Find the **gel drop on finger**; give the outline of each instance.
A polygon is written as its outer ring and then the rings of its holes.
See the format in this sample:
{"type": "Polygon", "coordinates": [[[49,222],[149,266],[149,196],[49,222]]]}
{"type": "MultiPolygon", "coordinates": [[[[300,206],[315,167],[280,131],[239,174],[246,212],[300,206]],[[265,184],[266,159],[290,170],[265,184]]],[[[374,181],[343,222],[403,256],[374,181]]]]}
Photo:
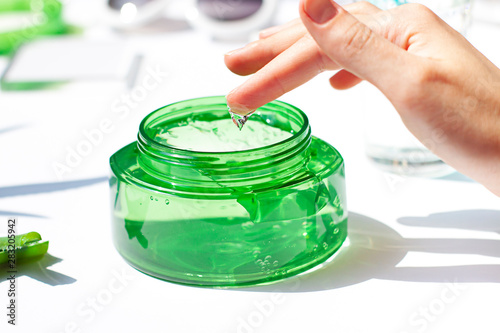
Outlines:
{"type": "Polygon", "coordinates": [[[238,128],[241,131],[243,127],[247,121],[250,116],[256,111],[254,110],[252,111],[246,115],[243,116],[235,113],[229,108],[228,109],[229,113],[233,122],[238,128]]]}

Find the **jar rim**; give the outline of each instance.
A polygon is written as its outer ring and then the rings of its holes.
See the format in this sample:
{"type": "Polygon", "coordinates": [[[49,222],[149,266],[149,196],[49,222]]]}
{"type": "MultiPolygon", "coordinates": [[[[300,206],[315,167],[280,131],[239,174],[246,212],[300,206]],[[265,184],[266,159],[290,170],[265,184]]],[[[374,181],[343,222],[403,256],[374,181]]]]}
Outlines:
{"type": "MultiPolygon", "coordinates": [[[[159,108],[147,115],[140,123],[138,136],[139,140],[151,145],[184,155],[185,154],[194,155],[202,157],[217,154],[236,156],[242,154],[254,153],[258,151],[275,148],[279,146],[284,145],[301,137],[306,131],[310,130],[309,125],[309,121],[305,113],[297,107],[285,102],[276,100],[269,103],[258,109],[269,109],[274,107],[286,109],[290,115],[294,115],[302,123],[300,129],[287,138],[269,145],[244,150],[226,151],[204,151],[187,149],[170,145],[159,141],[149,135],[146,127],[155,120],[168,117],[166,115],[170,110],[174,112],[176,106],[187,105],[197,102],[206,101],[208,105],[214,106],[224,104],[227,108],[226,97],[221,95],[218,96],[210,96],[194,98],[184,100],[175,102],[159,108]]],[[[229,122],[229,113],[228,120],[229,122]]]]}
{"type": "Polygon", "coordinates": [[[195,114],[190,120],[210,122],[229,118],[225,96],[214,96],[192,99],[170,104],[154,111],[145,117],[141,123],[137,141],[127,146],[112,156],[110,162],[114,174],[142,187],[150,188],[156,191],[174,193],[179,196],[196,197],[201,193],[204,197],[219,198],[231,196],[239,197],[243,193],[256,193],[279,188],[284,190],[314,179],[318,181],[343,166],[343,160],[339,153],[330,145],[312,136],[307,116],[298,108],[284,102],[276,101],[266,104],[260,112],[258,120],[293,134],[292,136],[276,143],[253,149],[224,152],[195,151],[174,147],[152,139],[158,135],[164,134],[163,130],[183,125],[183,121],[189,121],[191,115],[195,114]],[[208,103],[212,103],[213,109],[202,107],[208,103]],[[193,107],[189,110],[184,110],[189,103],[193,107]]]}

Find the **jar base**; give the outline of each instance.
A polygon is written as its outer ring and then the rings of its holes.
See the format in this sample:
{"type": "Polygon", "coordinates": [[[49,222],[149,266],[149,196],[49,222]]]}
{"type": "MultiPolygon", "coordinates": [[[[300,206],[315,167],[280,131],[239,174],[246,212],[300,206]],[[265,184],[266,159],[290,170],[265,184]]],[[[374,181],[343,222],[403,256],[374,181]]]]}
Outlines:
{"type": "MultiPolygon", "coordinates": [[[[336,238],[328,245],[325,241],[320,245],[309,244],[310,248],[297,255],[290,261],[278,267],[271,267],[276,260],[284,257],[283,252],[290,254],[290,249],[282,248],[278,244],[263,255],[257,250],[250,254],[246,253],[246,260],[240,257],[241,262],[230,261],[231,255],[227,255],[218,251],[209,255],[200,251],[198,256],[188,253],[182,262],[176,261],[178,269],[174,271],[172,261],[166,262],[161,257],[167,256],[173,261],[172,252],[161,254],[146,251],[144,256],[139,257],[136,252],[128,254],[125,249],[121,250],[118,243],[119,253],[129,265],[143,273],[158,279],[178,284],[205,287],[238,287],[251,286],[275,283],[286,278],[304,273],[328,261],[339,252],[347,236],[347,219],[337,225],[336,238]],[[229,267],[213,267],[208,271],[207,258],[212,257],[214,264],[216,261],[224,262],[235,267],[231,273],[225,271],[229,267]],[[193,260],[200,259],[203,264],[193,260]],[[205,267],[205,271],[201,271],[200,267],[205,267]]],[[[168,239],[160,243],[167,244],[168,239]]],[[[171,245],[178,249],[178,244],[171,245]]]]}

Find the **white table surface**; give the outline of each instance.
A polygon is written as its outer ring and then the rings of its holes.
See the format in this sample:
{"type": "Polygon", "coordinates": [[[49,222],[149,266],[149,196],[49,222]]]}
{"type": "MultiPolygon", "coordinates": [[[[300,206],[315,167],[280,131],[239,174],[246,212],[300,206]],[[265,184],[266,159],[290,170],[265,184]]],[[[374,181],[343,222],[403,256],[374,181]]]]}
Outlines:
{"type": "MultiPolygon", "coordinates": [[[[39,262],[17,268],[17,326],[7,325],[7,275],[0,271],[0,332],[7,332],[215,332],[340,332],[345,333],[500,332],[500,199],[459,173],[440,179],[422,179],[392,176],[378,171],[365,157],[363,149],[362,111],[358,90],[339,92],[328,87],[327,75],[321,75],[306,85],[281,98],[303,109],[309,117],[314,134],[335,146],[345,158],[351,243],[331,262],[314,272],[267,286],[221,290],[182,286],[148,277],[127,265],[112,245],[110,226],[110,206],[107,180],[109,155],[135,139],[139,123],[146,114],[163,105],[188,98],[225,94],[244,80],[225,69],[222,54],[241,44],[214,42],[192,29],[159,34],[129,36],[130,45],[145,56],[137,82],[138,87],[151,68],[166,73],[159,85],[121,117],[111,110],[132,92],[118,82],[75,82],[55,89],[24,92],[0,92],[0,235],[6,234],[8,217],[18,217],[17,234],[35,230],[50,242],[49,253],[39,262]],[[70,172],[58,177],[53,168],[54,162],[64,163],[68,153],[85,139],[84,132],[96,129],[105,118],[111,122],[112,128],[70,172]]],[[[486,20],[475,20],[469,39],[496,63],[500,65],[500,18],[498,25],[486,20]]]]}

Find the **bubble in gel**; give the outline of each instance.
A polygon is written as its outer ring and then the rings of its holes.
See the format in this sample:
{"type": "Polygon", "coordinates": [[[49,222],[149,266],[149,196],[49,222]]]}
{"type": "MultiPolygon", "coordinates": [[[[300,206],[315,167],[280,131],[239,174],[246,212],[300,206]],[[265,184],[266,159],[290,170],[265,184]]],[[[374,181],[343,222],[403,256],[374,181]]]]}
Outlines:
{"type": "Polygon", "coordinates": [[[169,205],[170,201],[169,203],[169,199],[165,199],[165,204],[168,205],[169,205]]]}

